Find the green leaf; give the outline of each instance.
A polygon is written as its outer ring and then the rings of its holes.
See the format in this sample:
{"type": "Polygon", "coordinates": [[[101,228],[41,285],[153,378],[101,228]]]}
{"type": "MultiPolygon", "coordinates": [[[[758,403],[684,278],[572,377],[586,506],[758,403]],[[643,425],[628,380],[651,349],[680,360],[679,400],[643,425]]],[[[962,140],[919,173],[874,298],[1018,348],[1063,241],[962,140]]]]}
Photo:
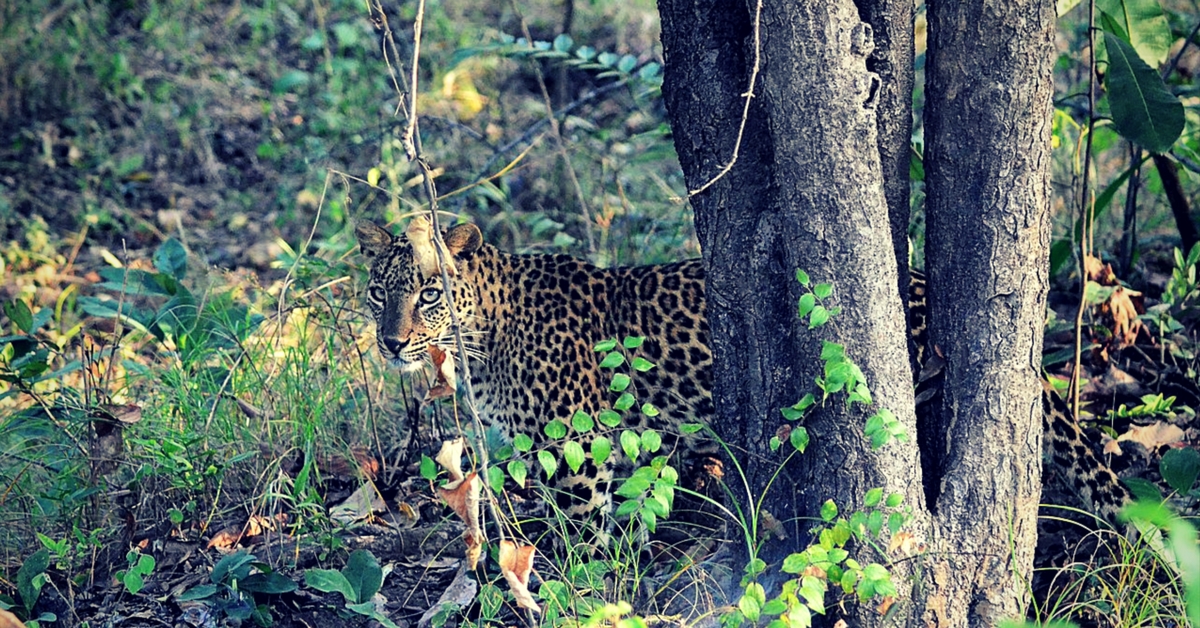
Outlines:
{"type": "Polygon", "coordinates": [[[839,360],[845,360],[845,347],[841,344],[827,341],[823,341],[820,355],[820,359],[824,361],[839,360]]]}
{"type": "Polygon", "coordinates": [[[524,486],[527,477],[528,469],[526,463],[520,460],[509,461],[507,465],[507,469],[509,476],[513,478],[514,482],[519,486],[524,486]]]}
{"type": "Polygon", "coordinates": [[[806,287],[810,285],[810,277],[805,271],[801,269],[797,269],[795,275],[797,281],[802,285],[806,287]]]}
{"type": "Polygon", "coordinates": [[[627,457],[631,460],[636,460],[640,451],[641,441],[636,433],[631,430],[624,430],[620,436],[620,444],[627,457]]]}
{"type": "Polygon", "coordinates": [[[560,52],[569,52],[573,46],[574,43],[572,38],[567,33],[562,33],[555,38],[552,45],[554,50],[560,52]]]}
{"type": "Polygon", "coordinates": [[[613,352],[606,355],[599,365],[601,368],[612,369],[621,366],[625,361],[625,357],[620,353],[613,352]]]}
{"type": "Polygon", "coordinates": [[[629,387],[631,380],[629,376],[623,373],[616,373],[613,377],[609,389],[614,392],[623,392],[629,387]]]}
{"type": "Polygon", "coordinates": [[[898,507],[903,501],[904,495],[900,493],[892,493],[888,495],[885,504],[886,506],[892,508],[898,507]]]}
{"type": "Polygon", "coordinates": [[[1097,0],[1096,6],[1118,26],[1121,32],[1114,32],[1115,35],[1127,36],[1127,40],[1142,60],[1152,67],[1159,67],[1167,58],[1174,40],[1168,21],[1158,0],[1097,0]]]}
{"type": "Polygon", "coordinates": [[[144,586],[144,580],[142,576],[132,570],[128,570],[122,579],[124,586],[128,592],[135,595],[139,593],[144,586]]]}
{"type": "Polygon", "coordinates": [[[437,466],[435,461],[427,455],[423,454],[420,461],[419,470],[421,477],[429,481],[434,481],[437,476],[437,466]]]}
{"type": "Polygon", "coordinates": [[[382,570],[377,560],[369,550],[359,549],[351,553],[342,572],[351,586],[356,595],[355,602],[365,602],[370,600],[379,590],[382,584],[383,576],[382,570]]]}
{"type": "Polygon", "coordinates": [[[631,55],[625,55],[620,60],[617,65],[618,70],[623,73],[629,73],[637,66],[637,59],[631,55]]]}
{"type": "Polygon", "coordinates": [[[679,425],[680,432],[683,434],[693,434],[698,432],[704,429],[704,425],[699,423],[687,423],[679,425]]]}
{"type": "Polygon", "coordinates": [[[1160,459],[1160,471],[1164,481],[1176,491],[1182,494],[1188,493],[1196,483],[1197,478],[1200,477],[1200,452],[1194,449],[1188,447],[1168,450],[1160,459]]]}
{"type": "Polygon", "coordinates": [[[872,488],[865,493],[864,506],[868,508],[872,508],[878,505],[882,501],[883,493],[883,488],[872,488]]]}
{"type": "Polygon", "coordinates": [[[200,584],[190,589],[175,597],[175,601],[182,602],[198,600],[210,597],[216,594],[218,590],[217,586],[213,584],[200,584]]]}
{"type": "Polygon", "coordinates": [[[833,289],[832,283],[818,283],[813,288],[813,292],[818,299],[825,299],[831,296],[833,289]]]}
{"type": "Polygon", "coordinates": [[[162,243],[155,252],[153,256],[153,262],[156,269],[179,280],[185,277],[187,270],[187,254],[180,242],[172,236],[162,243]]]}
{"type": "Polygon", "coordinates": [[[530,436],[523,434],[517,434],[513,439],[513,447],[517,450],[523,452],[527,452],[531,450],[534,444],[533,440],[530,436]]]}
{"type": "MultiPolygon", "coordinates": [[[[618,411],[626,411],[633,407],[636,401],[634,396],[629,393],[622,393],[614,403],[614,409],[618,411]]],[[[609,425],[614,426],[615,424],[609,425]]]]}
{"type": "Polygon", "coordinates": [[[645,340],[645,337],[641,336],[626,336],[622,342],[622,346],[627,349],[632,350],[641,347],[645,340]]]}
{"type": "Polygon", "coordinates": [[[660,412],[657,407],[651,403],[647,402],[641,406],[641,413],[648,417],[654,417],[659,416],[660,412]]]}
{"type": "Polygon", "coordinates": [[[492,491],[497,494],[502,493],[503,491],[505,479],[503,470],[497,466],[489,466],[487,470],[487,478],[488,484],[492,491]]]}
{"type": "Polygon", "coordinates": [[[352,603],[355,601],[356,593],[350,582],[342,572],[336,570],[322,569],[309,569],[304,572],[305,587],[326,593],[336,592],[342,594],[345,600],[352,603]]]}
{"type": "Polygon", "coordinates": [[[596,352],[609,352],[616,348],[617,342],[615,338],[602,341],[596,344],[592,349],[596,352]]]}
{"type": "Polygon", "coordinates": [[[239,589],[244,591],[274,595],[278,595],[295,591],[298,587],[297,583],[291,579],[276,572],[252,574],[239,582],[239,589]]]}
{"type": "Polygon", "coordinates": [[[563,456],[568,466],[573,473],[578,473],[586,459],[584,451],[580,443],[576,441],[567,441],[563,447],[563,456]]]}
{"type": "Polygon", "coordinates": [[[549,437],[553,439],[559,439],[565,437],[568,431],[565,423],[558,419],[554,419],[545,425],[543,429],[544,433],[549,437]]]}
{"type": "Polygon", "coordinates": [[[612,449],[612,443],[609,438],[602,436],[598,436],[591,443],[590,448],[594,463],[598,466],[602,465],[610,456],[612,449]]]}
{"type": "Polygon", "coordinates": [[[798,452],[803,453],[810,441],[809,435],[805,427],[801,426],[795,426],[792,430],[789,437],[789,440],[792,445],[798,452]]]}
{"type": "Polygon", "coordinates": [[[28,305],[23,301],[18,299],[4,303],[4,310],[6,314],[19,330],[27,334],[33,332],[33,319],[31,311],[28,305]]]}
{"type": "Polygon", "coordinates": [[[816,305],[816,301],[815,296],[811,293],[806,293],[799,298],[798,303],[798,317],[802,319],[810,313],[816,305]]]}
{"type": "Polygon", "coordinates": [[[828,500],[823,503],[820,509],[820,516],[823,521],[830,522],[838,515],[838,509],[835,503],[831,500],[828,500]]]}
{"type": "Polygon", "coordinates": [[[816,305],[811,313],[808,329],[815,329],[820,327],[827,323],[830,317],[830,313],[823,305],[816,305]]]}
{"type": "Polygon", "coordinates": [[[632,361],[632,367],[639,372],[646,372],[656,367],[655,364],[641,357],[635,357],[632,361]]]}
{"type": "Polygon", "coordinates": [[[662,447],[662,440],[661,436],[657,431],[650,429],[642,433],[640,439],[641,445],[644,450],[651,453],[656,452],[662,447]]]}
{"type": "Polygon", "coordinates": [[[537,453],[537,458],[539,463],[542,467],[547,477],[552,477],[558,469],[558,463],[553,454],[546,450],[542,450],[537,453]]]}
{"type": "Polygon", "coordinates": [[[577,410],[571,420],[572,426],[577,433],[586,433],[592,430],[595,426],[595,422],[590,415],[581,410],[577,410]]]}
{"type": "Polygon", "coordinates": [[[1141,59],[1130,45],[1118,37],[1106,32],[1104,38],[1109,54],[1110,63],[1105,82],[1114,123],[1118,132],[1124,137],[1140,145],[1150,152],[1161,153],[1169,150],[1181,133],[1184,126],[1184,113],[1182,104],[1166,87],[1157,73],[1141,59]]]}
{"type": "MultiPolygon", "coordinates": [[[[608,427],[615,427],[621,423],[621,415],[612,410],[603,410],[596,416],[600,423],[608,427]]],[[[630,399],[633,399],[630,394],[630,399]]]]}
{"type": "Polygon", "coordinates": [[[777,452],[781,445],[781,442],[778,436],[772,436],[769,441],[769,447],[772,452],[777,452]]]}

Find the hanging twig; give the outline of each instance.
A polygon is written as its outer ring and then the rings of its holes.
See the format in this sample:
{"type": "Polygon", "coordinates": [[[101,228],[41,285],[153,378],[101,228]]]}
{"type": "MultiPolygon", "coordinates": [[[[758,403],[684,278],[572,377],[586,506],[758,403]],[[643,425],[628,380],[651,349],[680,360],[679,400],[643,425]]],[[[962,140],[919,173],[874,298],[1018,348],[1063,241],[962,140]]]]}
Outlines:
{"type": "Polygon", "coordinates": [[[1095,119],[1095,0],[1089,0],[1088,47],[1088,111],[1080,201],[1080,218],[1081,230],[1079,244],[1079,276],[1080,284],[1079,303],[1074,324],[1074,346],[1072,380],[1070,384],[1072,413],[1075,421],[1079,421],[1080,403],[1080,386],[1078,382],[1081,373],[1082,331],[1083,316],[1087,303],[1086,296],[1088,279],[1087,274],[1087,259],[1091,249],[1091,228],[1092,208],[1091,190],[1089,182],[1090,173],[1092,141],[1095,119]]]}

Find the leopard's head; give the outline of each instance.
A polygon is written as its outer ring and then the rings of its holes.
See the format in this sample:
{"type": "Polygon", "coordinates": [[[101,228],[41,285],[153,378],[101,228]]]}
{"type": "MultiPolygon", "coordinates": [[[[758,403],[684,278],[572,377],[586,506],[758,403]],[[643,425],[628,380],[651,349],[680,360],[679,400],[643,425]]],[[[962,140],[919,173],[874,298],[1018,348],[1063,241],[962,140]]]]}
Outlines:
{"type": "MultiPolygon", "coordinates": [[[[397,236],[369,222],[359,222],[355,229],[362,253],[370,259],[370,276],[367,294],[369,306],[376,324],[377,347],[384,358],[406,371],[418,369],[429,356],[428,346],[435,345],[452,352],[455,345],[453,324],[441,274],[436,262],[436,254],[429,239],[428,222],[422,228],[412,224],[404,236],[397,236]]],[[[455,267],[448,268],[458,321],[469,321],[475,310],[475,294],[460,271],[465,265],[461,263],[482,246],[482,235],[474,224],[463,224],[451,228],[444,236],[446,260],[455,267]]]]}

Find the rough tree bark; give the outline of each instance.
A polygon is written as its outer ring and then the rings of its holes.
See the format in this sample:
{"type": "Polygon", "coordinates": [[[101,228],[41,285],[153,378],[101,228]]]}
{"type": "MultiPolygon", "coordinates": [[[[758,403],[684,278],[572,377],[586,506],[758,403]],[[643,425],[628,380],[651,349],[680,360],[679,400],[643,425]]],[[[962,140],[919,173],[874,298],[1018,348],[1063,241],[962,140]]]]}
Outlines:
{"type": "MultiPolygon", "coordinates": [[[[908,178],[896,155],[907,155],[909,136],[876,120],[875,106],[909,98],[906,71],[892,64],[884,86],[867,69],[868,35],[851,0],[797,3],[766,0],[761,11],[761,74],[750,84],[755,61],[755,2],[742,0],[660,0],[666,68],[664,94],[688,188],[705,190],[691,198],[707,269],[718,433],[742,452],[753,491],[760,492],[780,459],[766,447],[779,422],[779,410],[811,389],[821,340],[797,323],[795,268],[805,268],[819,281],[834,281],[843,314],[820,338],[844,343],[871,383],[876,403],[895,412],[911,435],[916,432],[898,286],[908,246],[889,222],[888,205],[898,207],[900,184],[885,188],[884,177],[908,178]],[[731,158],[748,89],[754,93],[737,162],[724,176],[709,184],[731,158]]],[[[930,81],[929,163],[931,285],[941,306],[934,310],[935,339],[946,350],[950,383],[937,427],[954,446],[925,453],[947,459],[935,467],[936,521],[929,522],[916,446],[892,446],[872,453],[862,437],[863,414],[831,403],[808,422],[814,444],[767,499],[764,508],[789,525],[788,540],[767,545],[760,556],[772,565],[805,545],[805,527],[795,518],[812,515],[827,497],[853,508],[872,485],[904,493],[917,512],[916,528],[929,534],[928,571],[910,587],[900,623],[944,626],[993,625],[1002,616],[1019,614],[1025,595],[1018,578],[1030,568],[1040,461],[1036,378],[1045,289],[1050,43],[1054,6],[1025,0],[930,4],[931,48],[939,47],[930,81]]],[[[883,2],[860,1],[862,16],[887,27],[892,63],[912,14],[883,2]]],[[[861,609],[858,624],[875,623],[870,609],[861,609]]],[[[905,574],[897,573],[897,586],[905,593],[905,574]]]]}
{"type": "MultiPolygon", "coordinates": [[[[715,363],[715,396],[718,434],[741,450],[754,496],[760,495],[782,457],[769,451],[768,440],[783,421],[779,410],[813,389],[822,338],[843,343],[869,380],[877,403],[893,410],[912,434],[916,427],[892,240],[880,166],[874,110],[878,100],[878,78],[865,68],[873,37],[850,0],[815,3],[768,2],[762,7],[761,67],[736,166],[692,199],[708,275],[707,286],[715,363]],[[813,269],[815,281],[833,281],[843,313],[819,334],[807,331],[796,316],[796,301],[802,293],[794,277],[796,268],[813,269]]],[[[664,96],[673,124],[676,144],[690,190],[704,187],[731,158],[755,59],[754,8],[741,0],[660,0],[666,66],[664,96]]],[[[769,494],[763,507],[787,525],[788,540],[767,542],[759,556],[777,568],[784,555],[806,546],[807,528],[797,517],[815,515],[824,499],[833,498],[842,508],[858,506],[871,486],[902,493],[918,511],[923,507],[916,448],[900,445],[873,452],[861,433],[867,414],[833,401],[807,423],[813,444],[769,494]]]]}
{"type": "Polygon", "coordinates": [[[959,551],[933,563],[933,581],[947,580],[955,584],[932,591],[927,609],[943,625],[994,625],[1002,617],[1021,614],[1028,599],[1021,578],[1031,573],[1041,475],[1041,359],[1048,268],[1053,48],[1056,9],[1050,0],[935,0],[928,3],[929,47],[927,57],[926,152],[926,253],[931,309],[931,339],[946,355],[942,405],[927,428],[946,437],[938,477],[926,478],[927,486],[942,488],[933,503],[936,536],[959,551]]]}

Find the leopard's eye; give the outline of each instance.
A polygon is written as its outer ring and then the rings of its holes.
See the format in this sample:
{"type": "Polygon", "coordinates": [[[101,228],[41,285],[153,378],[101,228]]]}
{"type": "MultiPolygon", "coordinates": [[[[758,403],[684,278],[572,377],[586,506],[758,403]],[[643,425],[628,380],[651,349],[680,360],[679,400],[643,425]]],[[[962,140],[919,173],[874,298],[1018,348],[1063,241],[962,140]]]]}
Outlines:
{"type": "Polygon", "coordinates": [[[387,294],[385,289],[377,286],[371,286],[368,290],[369,297],[373,300],[379,302],[386,302],[386,298],[387,294]]]}
{"type": "Polygon", "coordinates": [[[423,305],[431,305],[437,302],[441,298],[442,290],[438,288],[434,288],[426,288],[422,290],[419,296],[420,303],[423,305]]]}

